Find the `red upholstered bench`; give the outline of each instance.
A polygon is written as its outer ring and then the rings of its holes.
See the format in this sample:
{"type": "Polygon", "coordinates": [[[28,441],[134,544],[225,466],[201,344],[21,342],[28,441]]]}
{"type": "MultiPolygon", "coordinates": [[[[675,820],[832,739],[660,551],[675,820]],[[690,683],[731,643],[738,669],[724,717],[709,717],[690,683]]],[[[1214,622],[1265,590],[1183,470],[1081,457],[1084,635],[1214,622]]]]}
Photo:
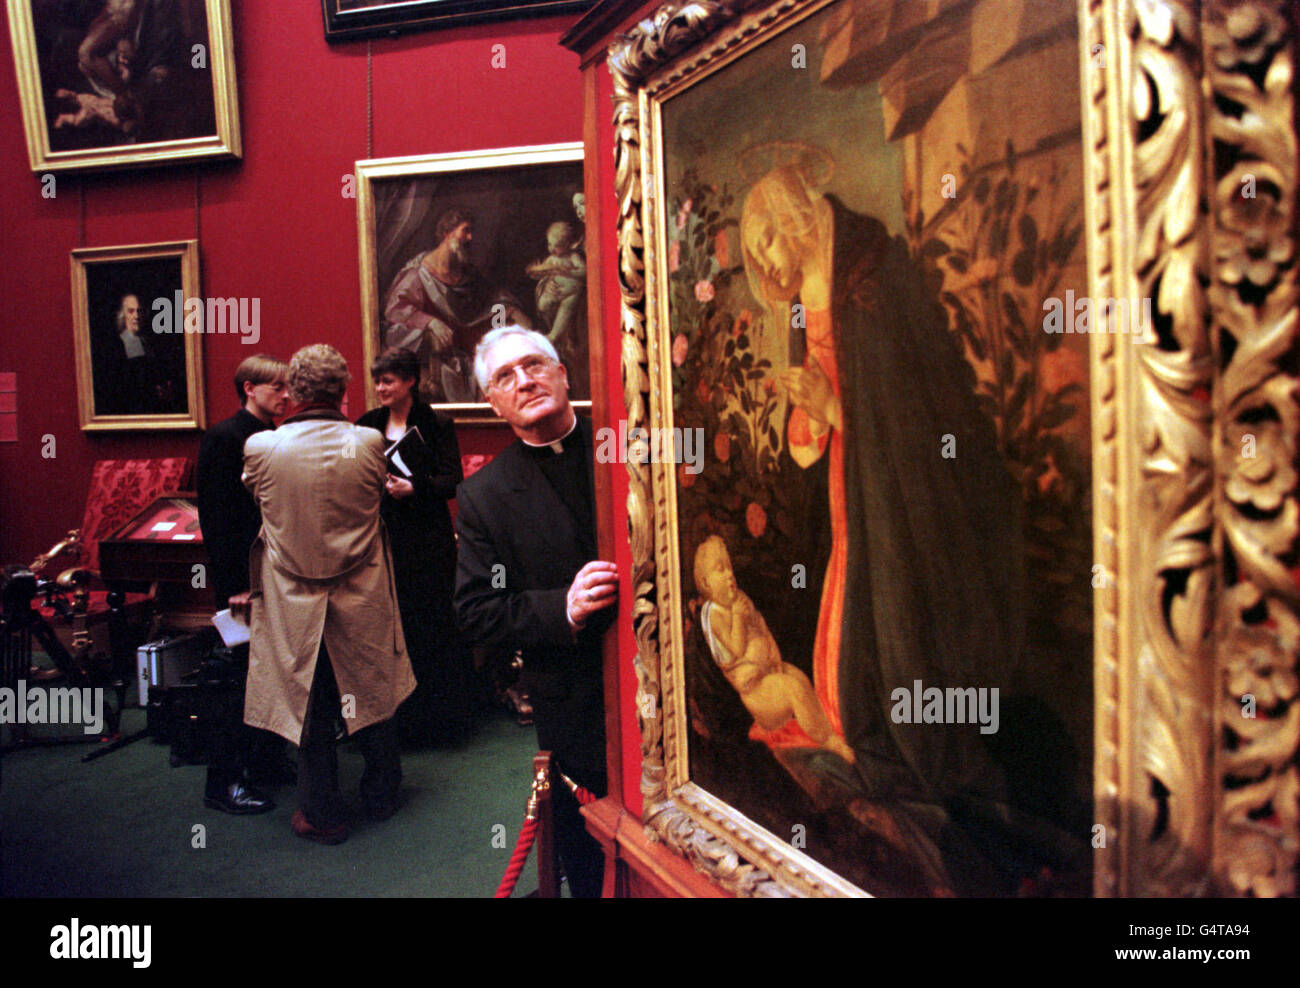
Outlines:
{"type": "MultiPolygon", "coordinates": [[[[193,464],[187,457],[153,459],[101,460],[94,464],[81,527],[70,532],[64,542],[36,560],[31,567],[39,577],[50,578],[70,569],[89,570],[98,582],[99,543],[162,495],[184,489],[192,483],[193,464]]],[[[91,586],[86,625],[94,640],[94,651],[109,651],[107,617],[109,612],[106,588],[91,586]]],[[[41,614],[50,624],[65,647],[71,649],[73,631],[71,621],[59,616],[51,607],[41,607],[41,614]]],[[[128,615],[144,617],[152,611],[153,594],[127,593],[126,607],[128,615]]]]}

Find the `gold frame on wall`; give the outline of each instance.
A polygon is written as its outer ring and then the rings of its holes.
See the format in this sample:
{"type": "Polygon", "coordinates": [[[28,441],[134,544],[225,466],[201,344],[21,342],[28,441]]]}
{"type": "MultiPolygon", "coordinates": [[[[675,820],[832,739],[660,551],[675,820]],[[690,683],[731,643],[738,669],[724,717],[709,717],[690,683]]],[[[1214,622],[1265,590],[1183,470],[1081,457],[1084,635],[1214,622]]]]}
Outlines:
{"type": "MultiPolygon", "coordinates": [[[[358,261],[360,276],[364,359],[367,369],[384,349],[379,340],[381,299],[377,242],[377,225],[374,183],[395,178],[417,178],[442,174],[474,175],[523,166],[575,163],[581,168],[584,150],[580,141],[555,144],[357,161],[355,167],[358,232],[358,261]]],[[[436,402],[433,406],[466,424],[499,422],[487,402],[436,402]]],[[[373,407],[377,402],[373,381],[366,373],[366,407],[373,407]]],[[[590,409],[591,400],[573,401],[576,407],[590,409]]]]}
{"type": "MultiPolygon", "coordinates": [[[[201,342],[202,332],[183,332],[183,323],[174,327],[175,334],[183,336],[184,370],[187,400],[184,413],[149,412],[137,414],[97,414],[95,407],[95,369],[92,357],[92,333],[103,337],[102,328],[93,325],[87,269],[96,266],[172,258],[180,261],[181,289],[185,300],[200,299],[199,255],[197,239],[164,243],[79,249],[72,251],[70,259],[72,280],[74,344],[80,424],[83,431],[157,431],[196,430],[205,428],[205,405],[201,342]]],[[[149,300],[141,298],[141,334],[151,333],[154,314],[149,300]]],[[[118,289],[137,288],[132,284],[122,284],[118,289]]]]}
{"type": "Polygon", "coordinates": [[[97,170],[167,164],[213,158],[240,157],[242,153],[229,0],[204,0],[208,28],[209,50],[206,55],[212,76],[215,123],[215,134],[134,144],[109,145],[62,151],[52,151],[40,73],[31,0],[8,0],[8,13],[19,95],[31,169],[39,173],[81,170],[97,170]]]}
{"type": "Polygon", "coordinates": [[[325,37],[331,44],[371,37],[393,36],[403,33],[497,20],[539,16],[550,16],[582,11],[592,6],[594,0],[451,0],[392,0],[388,2],[375,2],[345,10],[341,0],[322,0],[325,37]]]}
{"type": "MultiPolygon", "coordinates": [[[[1102,896],[1293,895],[1300,851],[1297,663],[1300,595],[1292,571],[1300,521],[1296,466],[1300,413],[1296,397],[1295,170],[1292,27],[1283,0],[1173,0],[1145,5],[1116,0],[1083,0],[1078,4],[1089,292],[1095,299],[1153,299],[1155,338],[1092,335],[1094,573],[1102,573],[1094,600],[1094,893],[1102,896]]],[[[641,710],[663,713],[641,719],[645,826],[721,886],[743,895],[852,895],[860,891],[691,783],[686,763],[680,606],[673,596],[678,544],[672,468],[629,455],[629,531],[634,561],[636,665],[641,710]]],[[[799,17],[825,0],[784,0],[767,6],[743,2],[663,6],[611,49],[608,61],[614,78],[624,393],[630,431],[663,423],[664,355],[669,349],[657,308],[656,174],[653,95],[734,54],[759,32],[799,17]]]]}

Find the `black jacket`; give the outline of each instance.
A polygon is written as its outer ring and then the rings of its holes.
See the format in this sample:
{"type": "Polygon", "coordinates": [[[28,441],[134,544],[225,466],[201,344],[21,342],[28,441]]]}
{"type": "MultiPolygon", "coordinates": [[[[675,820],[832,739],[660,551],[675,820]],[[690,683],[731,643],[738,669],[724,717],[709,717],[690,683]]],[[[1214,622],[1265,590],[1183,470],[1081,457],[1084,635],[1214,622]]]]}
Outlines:
{"type": "Polygon", "coordinates": [[[227,606],[229,597],[249,589],[249,552],[262,524],[259,509],[242,482],[244,444],[250,436],[271,427],[246,410],[241,409],[237,414],[209,428],[203,438],[197,464],[196,483],[200,526],[211,565],[210,578],[220,610],[227,606]]]}
{"type": "MultiPolygon", "coordinates": [[[[450,607],[451,588],[454,579],[456,546],[448,503],[463,478],[462,467],[453,419],[436,412],[426,404],[415,402],[408,415],[407,426],[417,428],[432,454],[430,471],[417,471],[411,481],[415,492],[408,498],[398,500],[385,495],[381,504],[381,513],[389,532],[400,595],[405,588],[422,595],[434,595],[450,607]]],[[[384,432],[388,425],[389,410],[381,406],[364,413],[356,423],[384,432]]]]}
{"type": "MultiPolygon", "coordinates": [[[[614,617],[615,608],[604,609],[575,637],[566,618],[567,591],[581,566],[597,558],[595,532],[581,528],[522,442],[516,442],[459,486],[457,528],[459,536],[455,608],[462,629],[471,642],[522,651],[541,746],[555,751],[563,765],[589,776],[604,776],[604,744],[601,633],[614,617]]],[[[587,483],[591,485],[592,433],[590,422],[580,416],[572,438],[586,444],[587,483]]]]}

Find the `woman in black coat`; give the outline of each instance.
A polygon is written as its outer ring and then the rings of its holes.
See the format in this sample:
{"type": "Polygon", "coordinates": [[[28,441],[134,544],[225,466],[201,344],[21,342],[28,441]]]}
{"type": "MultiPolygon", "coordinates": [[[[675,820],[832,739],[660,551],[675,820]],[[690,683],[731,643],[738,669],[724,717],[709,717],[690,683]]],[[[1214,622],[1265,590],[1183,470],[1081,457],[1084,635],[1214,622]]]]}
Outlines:
{"type": "Polygon", "coordinates": [[[406,641],[418,686],[397,713],[399,730],[407,744],[422,744],[437,740],[464,740],[471,723],[467,651],[458,634],[451,603],[456,569],[456,545],[448,504],[463,476],[453,421],[417,399],[418,361],[413,351],[390,347],[369,368],[381,405],[359,417],[356,424],[380,430],[392,445],[411,429],[418,429],[422,441],[401,457],[412,476],[407,480],[391,469],[380,511],[390,536],[399,608],[406,641]]]}

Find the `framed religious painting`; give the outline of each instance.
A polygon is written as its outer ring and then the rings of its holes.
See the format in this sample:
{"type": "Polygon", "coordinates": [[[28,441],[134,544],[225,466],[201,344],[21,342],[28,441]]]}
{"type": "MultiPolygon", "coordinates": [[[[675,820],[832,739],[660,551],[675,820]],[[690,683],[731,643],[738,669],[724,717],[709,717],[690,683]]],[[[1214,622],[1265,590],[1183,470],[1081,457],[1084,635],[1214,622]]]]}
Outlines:
{"type": "Polygon", "coordinates": [[[326,41],[335,42],[495,20],[562,14],[587,10],[596,0],[322,0],[326,41]]]}
{"type": "Polygon", "coordinates": [[[35,173],[154,165],[242,155],[229,0],[99,0],[87,3],[67,3],[54,0],[8,0],[8,14],[30,164],[35,173]]]}
{"type": "Polygon", "coordinates": [[[1025,896],[1283,894],[1294,891],[1297,854],[1296,688],[1296,379],[1291,27],[1283,3],[1172,2],[1133,7],[1107,0],[790,0],[665,7],[612,47],[627,424],[645,448],[628,457],[633,552],[645,825],[725,888],[751,895],[1025,896]],[[689,435],[703,462],[675,462],[689,435]]]}
{"type": "MultiPolygon", "coordinates": [[[[546,334],[567,369],[571,396],[579,406],[590,407],[582,145],[575,143],[357,162],[356,171],[364,354],[368,366],[386,347],[402,347],[415,351],[421,363],[420,391],[425,400],[460,419],[481,421],[493,415],[474,376],[473,361],[476,343],[493,328],[516,323],[546,334]]],[[[367,401],[376,403],[368,376],[367,401]]]]}
{"type": "Polygon", "coordinates": [[[71,252],[74,343],[81,428],[86,431],[197,430],[205,426],[205,412],[201,344],[203,314],[194,303],[200,298],[197,240],[167,243],[80,249],[71,252]]]}

